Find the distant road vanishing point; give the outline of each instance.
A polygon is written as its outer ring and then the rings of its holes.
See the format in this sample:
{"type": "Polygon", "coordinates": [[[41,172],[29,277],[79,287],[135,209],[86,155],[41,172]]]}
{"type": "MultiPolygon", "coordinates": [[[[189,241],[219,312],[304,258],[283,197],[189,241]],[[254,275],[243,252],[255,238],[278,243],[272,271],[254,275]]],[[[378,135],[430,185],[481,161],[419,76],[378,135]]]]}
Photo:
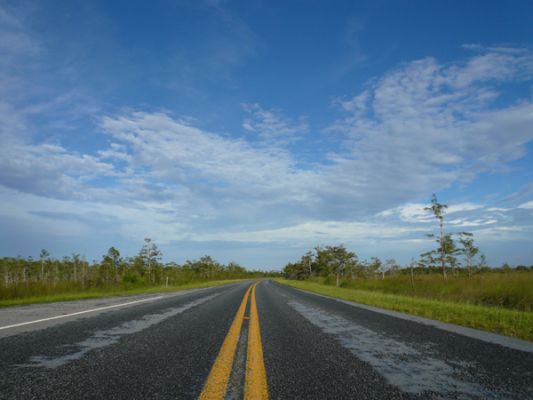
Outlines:
{"type": "Polygon", "coordinates": [[[0,399],[351,399],[533,399],[533,343],[392,313],[304,292],[266,279],[182,292],[13,307],[0,310],[0,399]]]}

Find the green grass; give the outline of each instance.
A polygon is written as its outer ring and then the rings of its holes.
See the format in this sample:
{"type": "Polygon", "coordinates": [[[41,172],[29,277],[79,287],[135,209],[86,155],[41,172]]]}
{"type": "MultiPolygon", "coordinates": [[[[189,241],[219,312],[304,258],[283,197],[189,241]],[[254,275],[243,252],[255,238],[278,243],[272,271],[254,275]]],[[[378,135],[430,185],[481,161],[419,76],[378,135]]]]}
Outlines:
{"type": "Polygon", "coordinates": [[[193,282],[169,287],[159,286],[128,288],[90,289],[77,292],[57,293],[46,295],[25,297],[10,299],[4,299],[0,300],[0,308],[21,305],[44,303],[49,303],[63,301],[68,301],[106,297],[115,296],[122,296],[151,293],[172,292],[190,289],[212,287],[242,281],[242,279],[237,279],[233,280],[228,280],[206,281],[193,282]]]}
{"type": "Polygon", "coordinates": [[[280,283],[297,288],[333,297],[377,307],[464,326],[488,331],[527,340],[533,341],[533,312],[513,310],[497,306],[486,306],[457,302],[447,301],[386,293],[376,291],[346,288],[340,288],[315,282],[280,279],[275,279],[280,283]]]}
{"type": "MultiPolygon", "coordinates": [[[[347,288],[416,297],[421,298],[455,302],[489,306],[495,306],[524,311],[533,311],[533,272],[515,272],[509,273],[490,272],[475,275],[470,278],[464,274],[455,277],[451,275],[445,283],[439,274],[416,274],[413,286],[408,275],[388,276],[383,280],[375,278],[365,279],[343,280],[341,286],[347,288]]],[[[325,282],[322,277],[319,282],[324,283],[334,284],[333,279],[328,280],[332,282],[325,282]]]]}

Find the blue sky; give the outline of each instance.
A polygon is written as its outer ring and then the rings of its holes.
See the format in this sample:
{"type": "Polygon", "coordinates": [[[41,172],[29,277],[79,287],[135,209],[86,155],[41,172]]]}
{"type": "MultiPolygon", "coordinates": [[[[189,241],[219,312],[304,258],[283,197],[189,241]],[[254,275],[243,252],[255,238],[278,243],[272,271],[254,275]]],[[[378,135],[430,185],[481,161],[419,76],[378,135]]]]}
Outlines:
{"type": "Polygon", "coordinates": [[[422,210],[434,192],[449,206],[447,224],[449,231],[471,231],[490,263],[533,264],[533,4],[528,1],[241,1],[58,1],[50,2],[0,1],[0,255],[36,256],[42,247],[58,258],[78,251],[90,260],[99,258],[113,244],[125,255],[135,255],[146,236],[155,239],[167,259],[179,262],[209,254],[224,263],[233,260],[253,268],[279,268],[314,246],[342,243],[362,257],[395,258],[404,264],[433,246],[425,236],[437,224],[422,210]]]}

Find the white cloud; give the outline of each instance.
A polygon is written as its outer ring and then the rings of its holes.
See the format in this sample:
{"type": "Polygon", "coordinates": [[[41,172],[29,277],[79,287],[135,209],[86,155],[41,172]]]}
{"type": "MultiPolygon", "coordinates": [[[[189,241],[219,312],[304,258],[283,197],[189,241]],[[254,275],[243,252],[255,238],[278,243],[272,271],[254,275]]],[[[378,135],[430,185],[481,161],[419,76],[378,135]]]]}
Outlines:
{"type": "Polygon", "coordinates": [[[345,100],[339,99],[333,102],[340,105],[345,111],[350,112],[356,115],[363,115],[368,109],[369,93],[367,89],[358,95],[350,99],[345,100]]]}
{"type": "Polygon", "coordinates": [[[533,64],[530,50],[523,48],[495,47],[470,46],[470,49],[479,53],[478,55],[468,60],[465,64],[451,67],[446,77],[448,83],[454,87],[463,88],[467,87],[477,82],[510,80],[514,80],[524,78],[529,79],[533,71],[533,64]]]}
{"type": "Polygon", "coordinates": [[[380,217],[389,217],[398,216],[402,221],[407,222],[428,222],[433,220],[434,218],[431,213],[424,209],[424,208],[428,206],[427,204],[415,203],[410,203],[397,207],[380,212],[377,216],[380,217]]]}
{"type": "Polygon", "coordinates": [[[498,220],[493,218],[489,219],[479,219],[469,220],[465,218],[458,218],[460,219],[455,219],[447,221],[447,223],[456,227],[461,227],[466,228],[477,227],[485,225],[490,225],[495,224],[499,222],[498,220]]]}
{"type": "MultiPolygon", "coordinates": [[[[226,138],[216,134],[204,131],[161,113],[152,114],[137,112],[115,118],[107,117],[102,120],[102,128],[117,141],[124,151],[128,152],[128,157],[120,156],[130,160],[130,166],[136,170],[147,169],[147,175],[167,183],[172,183],[223,196],[223,199],[240,198],[245,195],[247,200],[254,199],[262,203],[274,203],[292,201],[310,201],[310,192],[304,188],[317,176],[315,172],[308,172],[297,169],[292,154],[275,147],[262,146],[256,147],[244,140],[226,138]]],[[[115,157],[121,147],[115,145],[114,150],[115,157]]]]}
{"type": "Polygon", "coordinates": [[[527,209],[533,209],[533,201],[529,201],[524,203],[523,203],[518,206],[518,208],[527,209]]]}
{"type": "Polygon", "coordinates": [[[242,242],[248,242],[269,243],[276,242],[280,243],[293,242],[311,245],[321,243],[351,243],[355,241],[378,239],[396,239],[406,234],[416,232],[421,232],[425,228],[393,226],[389,224],[370,222],[321,221],[310,221],[305,223],[273,229],[251,231],[231,232],[222,232],[214,234],[201,235],[193,238],[196,240],[222,240],[242,242]]]}
{"type": "Polygon", "coordinates": [[[115,174],[113,165],[103,162],[92,156],[69,151],[60,146],[46,143],[34,145],[26,144],[19,141],[4,141],[0,149],[0,181],[4,186],[52,197],[65,197],[76,198],[85,187],[84,181],[94,178],[105,176],[111,176],[115,174]]]}
{"type": "MultiPolygon", "coordinates": [[[[425,223],[434,221],[436,219],[431,212],[425,209],[429,206],[428,204],[416,203],[409,203],[390,209],[388,209],[377,214],[377,217],[389,217],[398,216],[403,222],[412,223],[425,223]]],[[[483,208],[483,206],[479,204],[469,203],[460,203],[449,205],[444,212],[445,214],[462,213],[469,211],[478,210],[483,208]]]]}
{"type": "Polygon", "coordinates": [[[487,208],[487,211],[494,212],[505,212],[510,210],[509,208],[497,207],[491,207],[487,208]]]}
{"type": "Polygon", "coordinates": [[[283,116],[280,110],[267,110],[256,104],[244,104],[242,108],[251,116],[243,121],[242,126],[246,131],[257,133],[261,139],[279,144],[284,144],[293,142],[300,139],[303,135],[307,133],[309,128],[305,118],[300,118],[297,122],[283,116]]]}
{"type": "Polygon", "coordinates": [[[505,107],[496,108],[492,103],[499,94],[497,88],[508,81],[533,78],[533,53],[526,50],[511,52],[490,49],[481,54],[476,54],[465,63],[441,65],[433,57],[407,63],[369,84],[363,93],[341,103],[342,108],[347,114],[346,118],[337,121],[328,129],[345,133],[348,141],[345,152],[335,156],[335,162],[328,174],[351,195],[351,199],[357,203],[386,206],[421,197],[448,187],[455,182],[468,182],[482,171],[505,171],[507,162],[522,157],[526,151],[525,145],[533,139],[533,105],[528,99],[505,107]]]}
{"type": "Polygon", "coordinates": [[[462,212],[476,210],[483,208],[483,206],[479,204],[469,203],[457,203],[459,204],[454,204],[450,205],[446,210],[447,215],[448,214],[462,212]]]}

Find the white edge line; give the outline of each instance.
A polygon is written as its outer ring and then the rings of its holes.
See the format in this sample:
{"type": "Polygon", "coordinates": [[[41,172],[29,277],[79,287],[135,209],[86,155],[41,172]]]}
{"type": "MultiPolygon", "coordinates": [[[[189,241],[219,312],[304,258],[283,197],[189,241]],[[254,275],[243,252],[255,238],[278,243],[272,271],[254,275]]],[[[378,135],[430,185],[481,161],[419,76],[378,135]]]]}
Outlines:
{"type": "MultiPolygon", "coordinates": [[[[213,287],[207,287],[203,288],[199,288],[180,291],[169,295],[161,295],[149,298],[142,299],[119,304],[101,307],[96,308],[72,313],[68,314],[64,314],[57,316],[36,320],[20,323],[0,327],[0,331],[3,330],[37,323],[44,322],[52,320],[60,319],[92,312],[105,310],[124,306],[157,300],[162,298],[166,298],[175,296],[179,296],[187,293],[204,291],[213,287]]],[[[225,285],[219,285],[222,286],[227,286],[225,285]]]]}
{"type": "Polygon", "coordinates": [[[159,296],[149,298],[137,300],[129,302],[107,306],[76,312],[68,314],[60,315],[42,319],[25,322],[4,326],[0,327],[0,330],[2,330],[33,324],[53,320],[60,319],[92,312],[105,310],[139,303],[157,300],[166,296],[159,296]]]}
{"type": "Polygon", "coordinates": [[[389,310],[354,302],[349,301],[309,291],[278,283],[280,285],[291,288],[304,293],[310,294],[343,303],[353,307],[359,308],[397,318],[427,325],[446,331],[453,333],[458,334],[489,343],[499,345],[516,350],[533,353],[533,342],[501,335],[481,330],[429,319],[395,311],[389,310]]]}

